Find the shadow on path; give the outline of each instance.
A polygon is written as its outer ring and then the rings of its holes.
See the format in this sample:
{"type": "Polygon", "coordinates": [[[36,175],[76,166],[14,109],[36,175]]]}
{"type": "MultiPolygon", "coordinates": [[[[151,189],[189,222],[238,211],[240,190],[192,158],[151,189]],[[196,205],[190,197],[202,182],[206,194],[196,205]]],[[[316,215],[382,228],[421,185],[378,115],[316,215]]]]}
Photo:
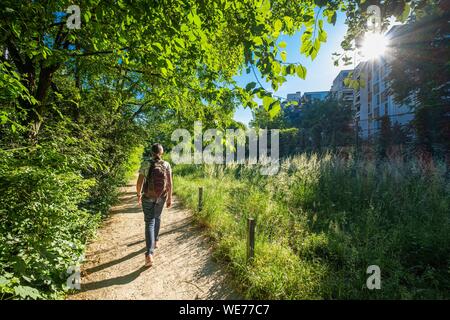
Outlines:
{"type": "Polygon", "coordinates": [[[147,269],[144,265],[142,267],[128,274],[121,276],[117,277],[84,284],[81,285],[81,291],[84,292],[97,289],[108,287],[116,285],[123,285],[131,283],[133,281],[139,277],[141,273],[147,269]]]}
{"type": "Polygon", "coordinates": [[[130,184],[121,192],[118,205],[111,209],[109,217],[103,224],[95,241],[89,244],[86,256],[87,260],[82,268],[81,291],[69,297],[69,299],[226,299],[240,299],[239,295],[232,289],[225,271],[211,256],[211,245],[209,240],[202,231],[203,228],[196,224],[193,214],[182,207],[179,201],[175,197],[173,207],[163,212],[159,246],[155,253],[155,264],[149,269],[143,266],[145,249],[144,228],[144,222],[142,208],[137,205],[134,189],[134,184],[130,184]]]}
{"type": "Polygon", "coordinates": [[[135,252],[133,252],[121,258],[114,260],[108,262],[85,270],[84,273],[89,274],[97,272],[123,262],[141,254],[144,254],[146,249],[144,248],[143,248],[135,252]]]}

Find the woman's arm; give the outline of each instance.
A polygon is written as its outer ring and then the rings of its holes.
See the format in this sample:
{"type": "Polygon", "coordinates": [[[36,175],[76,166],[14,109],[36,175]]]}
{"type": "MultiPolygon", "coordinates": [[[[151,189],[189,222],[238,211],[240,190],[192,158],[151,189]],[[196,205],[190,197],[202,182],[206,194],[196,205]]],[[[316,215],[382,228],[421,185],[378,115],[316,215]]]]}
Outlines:
{"type": "Polygon", "coordinates": [[[136,189],[138,200],[138,204],[141,205],[141,195],[142,187],[144,179],[144,175],[140,174],[139,173],[138,179],[136,185],[136,189]]]}
{"type": "Polygon", "coordinates": [[[168,174],[168,189],[167,204],[167,208],[170,208],[172,204],[172,196],[173,188],[172,173],[171,168],[169,163],[167,172],[168,174]]]}

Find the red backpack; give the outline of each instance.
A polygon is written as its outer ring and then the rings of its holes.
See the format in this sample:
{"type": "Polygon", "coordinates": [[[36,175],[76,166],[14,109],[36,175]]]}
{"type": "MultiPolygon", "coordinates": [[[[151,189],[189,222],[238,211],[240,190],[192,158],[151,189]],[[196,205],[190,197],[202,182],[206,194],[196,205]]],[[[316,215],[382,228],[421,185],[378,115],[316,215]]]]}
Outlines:
{"type": "Polygon", "coordinates": [[[150,165],[144,186],[144,195],[148,198],[157,199],[163,195],[166,190],[167,185],[167,181],[166,168],[163,160],[158,160],[152,159],[150,165]]]}

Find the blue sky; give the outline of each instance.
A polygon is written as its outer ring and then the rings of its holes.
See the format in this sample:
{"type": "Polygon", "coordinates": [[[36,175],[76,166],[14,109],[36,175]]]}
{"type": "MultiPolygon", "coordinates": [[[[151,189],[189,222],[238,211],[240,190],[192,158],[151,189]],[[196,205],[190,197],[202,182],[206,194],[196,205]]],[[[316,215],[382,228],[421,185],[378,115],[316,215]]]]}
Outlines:
{"type": "MultiPolygon", "coordinates": [[[[345,24],[345,13],[339,13],[337,17],[336,26],[330,25],[324,22],[324,28],[328,35],[327,42],[323,43],[315,60],[312,62],[310,58],[306,58],[300,54],[300,37],[301,33],[298,33],[293,36],[281,36],[279,41],[285,41],[287,45],[286,49],[288,62],[301,62],[307,69],[307,75],[305,80],[292,76],[288,76],[286,82],[274,93],[278,96],[285,97],[289,93],[312,91],[322,91],[329,90],[334,79],[340,70],[353,68],[353,65],[345,66],[341,63],[338,67],[334,66],[332,58],[332,53],[342,51],[340,44],[344,38],[347,28],[345,24]]],[[[235,112],[235,119],[246,124],[252,119],[251,109],[240,107],[235,112]]],[[[244,86],[250,82],[256,82],[253,73],[246,74],[244,69],[244,74],[234,77],[240,86],[244,86]]],[[[259,79],[266,89],[271,89],[270,85],[266,84],[258,75],[259,79]]]]}

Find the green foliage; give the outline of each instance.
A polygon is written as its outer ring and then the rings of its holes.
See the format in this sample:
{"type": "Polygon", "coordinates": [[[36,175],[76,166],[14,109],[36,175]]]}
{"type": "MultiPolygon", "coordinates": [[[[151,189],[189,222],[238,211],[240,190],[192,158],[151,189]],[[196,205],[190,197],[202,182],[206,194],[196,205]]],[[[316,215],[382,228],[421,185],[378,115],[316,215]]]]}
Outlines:
{"type": "MultiPolygon", "coordinates": [[[[2,298],[26,299],[61,298],[68,289],[66,285],[68,267],[78,265],[88,239],[92,237],[101,217],[106,214],[117,198],[117,187],[127,182],[136,172],[142,151],[141,143],[149,136],[134,121],[130,121],[129,114],[111,113],[116,104],[117,99],[101,86],[92,85],[91,90],[78,92],[73,88],[71,80],[57,75],[59,93],[49,97],[49,105],[59,106],[48,111],[36,141],[27,139],[26,128],[19,127],[15,133],[6,122],[0,128],[4,134],[0,140],[3,149],[0,154],[0,205],[1,235],[0,254],[1,294],[2,298]]],[[[10,120],[18,122],[23,119],[20,114],[9,113],[10,120]]],[[[7,104],[6,110],[13,110],[7,104]]]]}
{"type": "Polygon", "coordinates": [[[215,253],[220,259],[227,261],[236,283],[247,298],[257,299],[448,299],[450,290],[449,274],[450,238],[450,199],[448,195],[449,185],[445,164],[439,162],[432,164],[415,160],[403,163],[376,162],[352,159],[344,160],[332,155],[322,157],[299,155],[282,162],[280,173],[272,177],[260,176],[258,166],[174,166],[176,192],[188,206],[194,209],[196,218],[207,227],[217,245],[215,253]],[[246,263],[246,219],[250,216],[257,220],[256,255],[253,263],[246,263]],[[368,290],[366,286],[366,268],[373,264],[381,266],[382,290],[368,290]],[[198,212],[196,191],[199,185],[204,187],[204,204],[202,212],[198,212]]]}
{"type": "MultiPolygon", "coordinates": [[[[0,172],[0,267],[1,280],[0,291],[4,298],[32,299],[39,298],[60,298],[67,290],[66,283],[68,266],[78,265],[88,239],[92,237],[102,215],[106,214],[109,208],[116,200],[116,189],[135,175],[143,148],[132,144],[119,144],[118,139],[113,136],[102,141],[90,141],[60,136],[61,132],[55,126],[52,131],[53,137],[46,137],[46,129],[41,131],[42,138],[49,139],[36,146],[5,151],[1,151],[0,172]],[[97,155],[108,151],[111,156],[103,157],[97,155]],[[108,144],[115,142],[114,149],[108,144]]],[[[91,132],[90,138],[100,138],[91,132]]]]}
{"type": "Polygon", "coordinates": [[[28,165],[16,166],[18,163],[10,163],[11,159],[7,159],[0,164],[0,188],[1,192],[0,211],[0,227],[1,231],[0,248],[0,273],[4,275],[0,293],[19,298],[32,298],[53,297],[63,290],[62,284],[67,277],[66,272],[68,266],[74,264],[82,253],[86,241],[91,235],[99,220],[97,215],[93,215],[77,205],[88,197],[88,192],[95,182],[91,179],[84,179],[78,174],[74,172],[56,171],[50,168],[43,168],[37,165],[28,165]]]}
{"type": "MultiPolygon", "coordinates": [[[[287,63],[284,43],[278,41],[280,35],[302,31],[300,49],[304,56],[314,59],[327,37],[322,21],[334,24],[338,10],[347,10],[351,32],[356,30],[360,1],[310,1],[299,3],[288,0],[270,0],[159,1],[149,5],[148,1],[118,1],[113,5],[105,1],[85,0],[81,7],[81,29],[66,28],[67,13],[59,22],[54,13],[66,10],[67,1],[23,1],[3,0],[0,15],[0,164],[0,292],[3,298],[57,298],[63,293],[67,267],[77,262],[87,240],[92,234],[101,217],[116,200],[116,189],[134,174],[143,146],[155,141],[171,146],[170,135],[174,128],[191,127],[194,120],[202,120],[205,125],[221,129],[241,126],[232,119],[235,108],[240,104],[256,109],[255,97],[263,99],[264,125],[282,124],[283,106],[270,92],[254,83],[239,88],[233,77],[243,70],[257,69],[275,91],[285,82],[288,74],[306,78],[307,69],[299,63],[287,63]]],[[[273,267],[260,260],[266,271],[264,278],[257,275],[249,276],[253,296],[288,297],[316,297],[322,295],[318,283],[325,275],[320,266],[306,265],[285,246],[269,243],[261,247],[273,250],[276,263],[273,267]],[[289,260],[289,270],[281,277],[280,267],[289,260]],[[301,294],[294,292],[300,286],[301,294]]],[[[215,206],[206,210],[204,219],[220,234],[228,235],[235,219],[235,213],[214,218],[212,212],[229,210],[222,204],[216,201],[215,206]]],[[[267,205],[260,208],[274,208],[265,193],[255,193],[252,204],[258,208],[257,202],[265,199],[267,205]]],[[[230,248],[228,255],[242,260],[242,249],[223,244],[222,249],[230,248]]],[[[244,168],[241,173],[251,180],[261,184],[265,180],[244,168]]],[[[283,132],[289,150],[288,139],[298,134],[294,129],[283,132]]],[[[225,200],[229,195],[218,188],[214,197],[225,200]]],[[[288,204],[274,206],[282,212],[288,212],[288,204]]],[[[281,230],[267,225],[268,230],[276,234],[281,230]]],[[[340,127],[334,126],[330,132],[339,132],[340,127]]],[[[233,236],[223,239],[233,244],[233,236]]]]}
{"type": "Polygon", "coordinates": [[[449,17],[449,6],[445,1],[438,4],[432,3],[423,7],[424,14],[408,21],[400,30],[400,34],[392,40],[395,44],[391,52],[392,62],[392,69],[388,77],[395,99],[401,103],[414,106],[415,118],[413,124],[416,135],[416,146],[418,150],[424,153],[443,158],[450,155],[450,123],[448,115],[450,111],[449,95],[450,87],[450,65],[448,59],[450,55],[450,40],[447,36],[450,32],[449,17]],[[424,55],[428,59],[423,59],[424,55]]]}
{"type": "MultiPolygon", "coordinates": [[[[281,42],[277,45],[278,38],[284,34],[292,35],[297,31],[304,29],[301,39],[302,54],[313,59],[317,56],[321,44],[327,40],[323,22],[334,24],[337,11],[346,9],[344,1],[324,2],[308,2],[298,5],[287,0],[203,1],[196,0],[163,2],[149,6],[146,1],[135,1],[114,5],[96,0],[85,1],[81,9],[81,29],[67,29],[65,23],[68,15],[62,15],[61,21],[55,21],[55,13],[64,11],[67,1],[54,1],[50,4],[35,2],[28,3],[6,0],[0,16],[2,32],[0,47],[8,51],[8,60],[0,62],[6,76],[0,80],[0,85],[6,89],[4,95],[14,99],[24,113],[23,125],[29,126],[32,135],[37,135],[46,115],[53,107],[47,97],[52,93],[58,92],[55,77],[61,71],[74,77],[78,89],[89,88],[93,81],[97,81],[108,75],[115,79],[113,88],[130,89],[132,94],[117,96],[116,111],[134,110],[134,117],[145,115],[157,106],[182,112],[185,117],[193,110],[185,105],[197,104],[203,107],[210,105],[218,106],[216,112],[220,113],[229,106],[230,99],[250,107],[255,107],[254,99],[257,94],[270,95],[264,88],[239,88],[233,78],[238,72],[255,67],[275,90],[286,81],[287,74],[295,74],[304,79],[307,71],[302,65],[286,62],[286,51],[282,50],[286,43],[281,42]]],[[[279,104],[275,104],[271,112],[274,117],[280,109],[279,104]]],[[[63,95],[59,98],[67,101],[75,101],[63,95]]]]}
{"type": "Polygon", "coordinates": [[[301,140],[300,133],[299,129],[295,128],[291,128],[287,129],[281,129],[279,133],[279,149],[280,155],[285,156],[291,156],[300,153],[302,145],[298,142],[301,140]]]}
{"type": "Polygon", "coordinates": [[[263,108],[259,108],[253,112],[254,117],[250,125],[257,128],[280,129],[280,154],[283,156],[289,156],[302,151],[324,151],[328,149],[333,150],[340,146],[346,146],[353,143],[355,135],[354,130],[351,125],[353,121],[353,114],[350,106],[342,101],[330,97],[324,101],[317,100],[309,101],[304,101],[300,106],[294,105],[287,106],[276,116],[272,117],[270,113],[263,108]]]}
{"type": "Polygon", "coordinates": [[[354,132],[351,126],[353,117],[351,106],[331,98],[326,99],[328,100],[322,101],[316,100],[306,103],[302,109],[299,123],[297,125],[302,131],[302,140],[307,150],[322,150],[322,148],[327,147],[334,149],[338,146],[344,146],[349,144],[354,138],[354,132]]]}

